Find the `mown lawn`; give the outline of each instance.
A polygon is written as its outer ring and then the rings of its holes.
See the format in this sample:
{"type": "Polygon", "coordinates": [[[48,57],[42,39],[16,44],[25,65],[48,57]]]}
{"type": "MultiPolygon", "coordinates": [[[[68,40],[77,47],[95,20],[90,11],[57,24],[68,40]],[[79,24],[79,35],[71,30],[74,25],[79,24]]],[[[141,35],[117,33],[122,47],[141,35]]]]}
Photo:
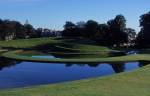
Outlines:
{"type": "MultiPolygon", "coordinates": [[[[37,51],[37,53],[44,52],[45,54],[49,54],[53,53],[54,55],[58,55],[57,53],[78,53],[76,54],[67,54],[65,55],[63,54],[65,58],[70,58],[74,57],[79,58],[90,58],[107,57],[109,56],[109,52],[112,51],[110,48],[102,46],[100,46],[95,43],[91,44],[83,43],[84,40],[78,40],[76,43],[76,40],[71,39],[67,39],[49,38],[36,38],[32,39],[26,39],[18,40],[4,41],[0,41],[0,47],[4,49],[18,50],[21,49],[25,50],[27,49],[32,53],[26,55],[29,55],[35,53],[35,56],[37,51]],[[33,51],[31,52],[31,48],[33,51]]],[[[61,57],[62,55],[62,54],[60,55],[61,57]]],[[[17,56],[12,56],[15,57],[17,56]]],[[[25,58],[27,57],[22,57],[25,58]]]]}
{"type": "Polygon", "coordinates": [[[7,52],[3,54],[2,55],[2,56],[7,58],[19,60],[26,61],[41,62],[58,63],[93,63],[108,62],[122,62],[137,61],[150,61],[150,55],[148,54],[141,54],[133,55],[119,56],[115,57],[99,58],[74,58],[68,59],[58,58],[60,59],[56,58],[52,59],[44,58],[34,58],[30,56],[26,55],[20,55],[19,53],[23,51],[21,50],[18,51],[17,49],[17,51],[13,51],[7,52]]]}
{"type": "Polygon", "coordinates": [[[72,43],[67,43],[67,45],[65,42],[62,42],[66,44],[63,44],[58,45],[54,46],[57,48],[58,51],[59,49],[61,50],[63,50],[61,49],[70,51],[83,52],[100,52],[104,51],[102,52],[106,51],[110,51],[112,50],[108,48],[103,46],[93,45],[84,44],[72,43]]]}
{"type": "Polygon", "coordinates": [[[51,43],[55,43],[59,42],[59,40],[55,40],[55,38],[36,38],[32,39],[24,39],[16,40],[4,41],[0,41],[0,47],[3,48],[7,49],[8,48],[13,48],[11,49],[15,48],[13,49],[17,48],[15,49],[20,48],[30,48],[42,45],[51,43]]]}
{"type": "Polygon", "coordinates": [[[16,40],[4,41],[0,41],[0,48],[7,49],[12,49],[10,48],[15,49],[28,48],[41,47],[41,46],[45,49],[43,50],[47,50],[49,47],[56,48],[58,49],[55,51],[58,51],[60,46],[60,49],[62,49],[70,51],[76,50],[77,51],[87,51],[85,52],[89,51],[93,52],[102,51],[108,51],[112,50],[108,48],[103,46],[99,46],[94,44],[93,45],[91,44],[83,43],[83,42],[82,40],[80,41],[81,40],[76,41],[72,41],[72,39],[67,39],[66,41],[66,39],[50,38],[35,38],[31,39],[24,39],[16,40]],[[47,49],[45,48],[46,46],[47,48],[47,49]],[[81,43],[78,42],[82,42],[82,43],[81,43]]]}

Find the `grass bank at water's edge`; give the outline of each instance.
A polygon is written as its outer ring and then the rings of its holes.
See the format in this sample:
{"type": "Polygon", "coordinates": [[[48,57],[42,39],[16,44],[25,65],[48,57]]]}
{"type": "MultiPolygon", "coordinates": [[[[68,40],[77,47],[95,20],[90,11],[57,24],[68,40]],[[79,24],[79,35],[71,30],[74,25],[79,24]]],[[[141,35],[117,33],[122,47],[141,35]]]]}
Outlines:
{"type": "Polygon", "coordinates": [[[100,58],[83,58],[79,59],[81,58],[77,59],[76,58],[74,59],[59,59],[55,58],[57,59],[53,58],[55,59],[41,58],[34,58],[30,56],[16,54],[22,50],[18,50],[20,51],[13,51],[7,52],[3,54],[2,55],[2,56],[7,58],[19,60],[23,61],[27,61],[40,62],[48,62],[55,63],[53,62],[58,63],[92,63],[107,62],[121,62],[136,61],[150,61],[150,55],[148,54],[139,54],[135,55],[121,56],[116,57],[100,58]]]}

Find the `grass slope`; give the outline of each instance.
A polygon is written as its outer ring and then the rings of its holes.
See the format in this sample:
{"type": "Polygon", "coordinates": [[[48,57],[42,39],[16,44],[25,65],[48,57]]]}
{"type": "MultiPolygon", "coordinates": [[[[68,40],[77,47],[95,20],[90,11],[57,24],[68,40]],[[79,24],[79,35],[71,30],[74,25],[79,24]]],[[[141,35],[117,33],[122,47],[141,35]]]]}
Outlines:
{"type": "Polygon", "coordinates": [[[110,49],[106,47],[95,45],[82,44],[72,43],[73,46],[70,47],[66,46],[70,44],[64,45],[60,45],[54,46],[58,49],[62,49],[70,51],[83,52],[99,52],[104,51],[102,52],[106,51],[110,51],[110,49]]]}
{"type": "MultiPolygon", "coordinates": [[[[89,51],[93,52],[93,51],[97,52],[95,51],[109,51],[110,49],[106,47],[96,45],[92,45],[84,43],[83,42],[82,40],[80,41],[81,40],[76,41],[72,41],[72,39],[67,39],[67,40],[55,38],[35,38],[31,39],[24,39],[16,40],[4,41],[0,41],[0,47],[5,49],[9,48],[7,49],[11,48],[14,49],[29,48],[37,47],[41,46],[46,47],[50,47],[55,48],[62,49],[70,51],[76,50],[77,51],[87,51],[85,52],[89,51]],[[83,43],[79,43],[80,42],[81,42],[83,43]]],[[[43,50],[47,50],[46,48],[43,50]]]]}
{"type": "Polygon", "coordinates": [[[71,59],[56,59],[58,58],[54,59],[40,58],[33,58],[29,56],[23,55],[16,54],[22,51],[20,50],[18,51],[12,51],[2,54],[2,56],[7,58],[19,60],[26,61],[41,62],[50,62],[55,63],[53,62],[60,63],[93,63],[108,62],[122,62],[127,61],[125,62],[130,61],[150,61],[150,55],[148,54],[140,54],[136,55],[120,56],[116,57],[100,58],[83,58],[75,59],[77,58],[71,59]]]}
{"type": "Polygon", "coordinates": [[[18,48],[29,48],[36,47],[37,46],[46,44],[51,43],[56,43],[60,41],[56,40],[54,39],[56,38],[36,38],[32,39],[24,39],[16,40],[4,41],[0,41],[0,47],[7,48],[15,48],[13,49],[18,48]]]}

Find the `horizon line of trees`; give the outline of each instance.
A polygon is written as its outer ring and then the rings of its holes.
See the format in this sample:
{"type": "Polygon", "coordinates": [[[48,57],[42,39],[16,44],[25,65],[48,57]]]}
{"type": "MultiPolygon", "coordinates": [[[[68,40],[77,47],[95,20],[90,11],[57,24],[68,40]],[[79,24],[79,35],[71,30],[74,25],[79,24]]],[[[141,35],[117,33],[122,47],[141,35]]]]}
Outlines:
{"type": "Polygon", "coordinates": [[[47,28],[37,28],[37,29],[32,26],[32,25],[28,23],[22,24],[18,21],[4,20],[0,19],[0,40],[6,40],[21,39],[33,38],[46,37],[54,37],[61,34],[58,34],[58,31],[49,29],[47,28]]]}
{"type": "Polygon", "coordinates": [[[70,22],[72,21],[67,21],[65,25],[64,24],[64,29],[62,33],[62,36],[67,37],[78,37],[89,38],[94,40],[98,42],[103,45],[111,46],[114,45],[119,46],[124,44],[125,43],[131,42],[135,42],[136,35],[136,31],[135,30],[131,28],[127,28],[126,25],[126,20],[124,16],[122,15],[117,15],[115,18],[108,21],[107,22],[107,23],[100,24],[97,22],[93,20],[88,20],[87,22],[81,21],[76,23],[70,22]]]}
{"type": "Polygon", "coordinates": [[[121,15],[116,15],[116,17],[108,21],[106,22],[108,23],[98,23],[98,22],[93,20],[89,20],[86,22],[82,21],[75,23],[69,21],[68,20],[64,26],[64,30],[60,31],[53,30],[46,28],[35,28],[30,24],[29,23],[21,24],[20,22],[16,21],[4,20],[0,19],[0,40],[4,40],[21,39],[31,38],[50,37],[55,37],[60,36],[64,37],[75,38],[79,37],[91,39],[97,41],[99,44],[109,46],[121,46],[125,44],[132,46],[134,45],[138,45],[142,47],[146,47],[146,46],[150,45],[150,12],[149,12],[140,16],[140,21],[139,19],[141,29],[139,33],[137,35],[137,33],[134,29],[126,27],[126,20],[124,16],[120,14],[121,15]]]}
{"type": "Polygon", "coordinates": [[[140,16],[140,21],[139,19],[141,29],[140,32],[136,32],[135,30],[131,28],[127,28],[126,25],[126,20],[124,16],[122,15],[118,15],[113,19],[110,20],[105,23],[100,24],[96,21],[92,20],[88,20],[87,22],[81,21],[76,23],[70,22],[72,21],[67,21],[65,25],[64,24],[64,29],[62,33],[62,36],[65,37],[73,37],[71,38],[78,37],[89,38],[94,40],[98,42],[102,45],[111,46],[115,45],[116,46],[131,46],[146,47],[150,47],[150,12],[148,12],[140,16]]]}

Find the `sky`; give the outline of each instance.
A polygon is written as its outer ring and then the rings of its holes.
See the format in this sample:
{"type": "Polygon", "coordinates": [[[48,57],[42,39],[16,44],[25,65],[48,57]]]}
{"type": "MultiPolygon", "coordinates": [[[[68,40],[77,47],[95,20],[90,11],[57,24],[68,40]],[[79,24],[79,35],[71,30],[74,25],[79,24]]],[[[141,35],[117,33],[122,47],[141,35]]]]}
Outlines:
{"type": "Polygon", "coordinates": [[[129,27],[133,28],[137,31],[141,30],[140,29],[139,24],[140,15],[141,15],[150,11],[150,0],[0,0],[0,18],[3,19],[7,19],[20,21],[21,23],[25,23],[26,20],[36,28],[40,27],[54,29],[59,30],[63,29],[63,25],[64,25],[66,21],[71,21],[75,23],[79,21],[95,20],[96,21],[100,23],[105,23],[109,20],[115,18],[116,15],[120,14],[124,15],[127,21],[127,27],[129,27]]]}

